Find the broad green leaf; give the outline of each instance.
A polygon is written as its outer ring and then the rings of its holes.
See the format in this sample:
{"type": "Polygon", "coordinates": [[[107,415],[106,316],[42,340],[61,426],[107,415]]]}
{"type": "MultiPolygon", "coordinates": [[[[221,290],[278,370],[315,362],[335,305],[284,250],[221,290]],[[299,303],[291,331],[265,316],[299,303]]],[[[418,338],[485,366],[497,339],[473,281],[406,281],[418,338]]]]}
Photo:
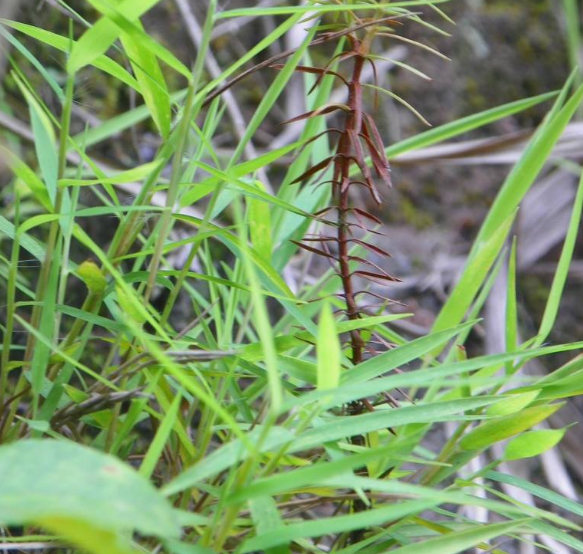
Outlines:
{"type": "Polygon", "coordinates": [[[141,88],[143,98],[162,137],[166,140],[170,134],[171,120],[171,106],[169,94],[165,80],[156,58],[152,53],[142,48],[142,45],[129,35],[122,33],[121,41],[127,54],[141,88]]]}
{"type": "Polygon", "coordinates": [[[27,102],[29,109],[34,137],[35,148],[39,164],[50,202],[54,207],[57,188],[58,166],[58,161],[56,139],[52,123],[33,95],[28,90],[26,86],[15,73],[14,78],[27,102]]]}
{"type": "MultiPolygon", "coordinates": [[[[0,447],[0,472],[3,476],[0,491],[0,522],[4,525],[17,525],[62,520],[68,520],[100,530],[117,533],[136,530],[143,534],[171,538],[178,537],[180,530],[171,506],[154,488],[149,482],[141,477],[129,466],[111,456],[68,441],[38,440],[22,440],[16,443],[0,447]]],[[[68,532],[66,524],[59,530],[67,536],[68,532]]],[[[79,536],[71,529],[71,540],[79,536]]]]}
{"type": "Polygon", "coordinates": [[[39,518],[35,523],[59,536],[67,538],[70,542],[79,546],[86,552],[93,554],[138,554],[138,551],[132,547],[126,537],[119,535],[121,534],[98,528],[90,522],[79,520],[75,517],[59,517],[49,516],[39,518]]]}
{"type": "Polygon", "coordinates": [[[504,455],[504,459],[509,461],[538,456],[557,445],[562,439],[565,433],[566,429],[558,429],[554,430],[548,429],[546,430],[536,430],[525,433],[513,439],[507,444],[504,455]]]}
{"type": "Polygon", "coordinates": [[[320,318],[318,330],[317,345],[317,386],[318,390],[326,390],[335,388],[340,384],[341,364],[341,348],[331,307],[329,303],[325,303],[320,318]]]}
{"type": "Polygon", "coordinates": [[[484,422],[464,436],[459,444],[460,448],[467,451],[484,449],[502,440],[509,438],[522,432],[545,420],[556,411],[562,407],[562,404],[554,404],[552,405],[545,405],[528,408],[523,411],[484,422]]]}
{"type": "MultiPolygon", "coordinates": [[[[257,533],[261,534],[277,530],[284,527],[283,523],[275,502],[270,496],[265,496],[260,498],[256,498],[250,501],[249,505],[254,525],[257,533]]],[[[275,547],[266,549],[266,554],[286,554],[290,552],[287,544],[283,544],[275,547]]]]}
{"type": "Polygon", "coordinates": [[[488,407],[485,413],[489,416],[506,416],[522,410],[534,401],[540,395],[540,390],[534,390],[528,392],[510,395],[493,405],[488,407]]]}

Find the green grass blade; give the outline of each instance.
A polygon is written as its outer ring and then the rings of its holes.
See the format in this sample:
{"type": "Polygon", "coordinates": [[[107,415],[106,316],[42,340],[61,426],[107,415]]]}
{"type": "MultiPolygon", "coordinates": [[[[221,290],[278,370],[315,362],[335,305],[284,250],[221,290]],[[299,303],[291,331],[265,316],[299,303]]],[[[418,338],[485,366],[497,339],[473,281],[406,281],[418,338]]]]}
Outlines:
{"type": "Polygon", "coordinates": [[[535,341],[535,347],[543,344],[550,334],[554,326],[559,310],[561,300],[573,257],[578,236],[582,213],[583,205],[583,173],[582,173],[572,211],[567,233],[562,250],[543,315],[538,334],[535,341]]]}
{"type": "Polygon", "coordinates": [[[557,96],[556,91],[502,105],[470,116],[465,117],[424,132],[390,146],[386,150],[388,158],[394,158],[401,154],[433,145],[469,132],[514,114],[519,113],[557,96]]]}
{"type": "Polygon", "coordinates": [[[461,276],[435,321],[432,328],[433,333],[458,324],[463,318],[476,297],[490,270],[504,245],[514,220],[514,214],[511,214],[481,246],[480,250],[473,256],[469,258],[461,276]]]}
{"type": "Polygon", "coordinates": [[[429,335],[414,340],[409,343],[386,352],[362,363],[343,374],[341,381],[345,384],[351,383],[354,384],[371,379],[409,362],[421,358],[431,351],[447,342],[469,326],[473,326],[475,322],[469,322],[463,325],[443,331],[435,332],[429,335]]]}
{"type": "Polygon", "coordinates": [[[326,390],[336,388],[340,382],[341,368],[341,348],[331,307],[329,303],[325,303],[321,315],[318,329],[317,348],[318,358],[317,369],[318,373],[317,390],[326,390]]]}
{"type": "MultiPolygon", "coordinates": [[[[18,22],[2,19],[0,19],[0,23],[10,27],[58,50],[64,52],[68,52],[71,44],[75,45],[75,41],[70,41],[69,37],[64,37],[46,30],[30,25],[18,22]]],[[[93,60],[92,65],[105,72],[137,91],[141,93],[139,84],[133,76],[115,61],[105,56],[100,56],[93,60]]]]}
{"type": "Polygon", "coordinates": [[[150,478],[156,467],[178,417],[178,413],[182,399],[182,393],[176,394],[157,431],[148,449],[139,469],[139,473],[146,478],[150,478]]]}
{"type": "Polygon", "coordinates": [[[531,523],[529,519],[523,519],[515,521],[485,525],[478,525],[472,526],[468,529],[448,533],[442,536],[426,540],[420,543],[405,546],[392,551],[396,554],[418,554],[421,548],[426,552],[433,554],[454,554],[465,551],[479,544],[509,533],[523,525],[531,523]]]}
{"type": "MultiPolygon", "coordinates": [[[[122,31],[116,24],[107,17],[103,17],[98,21],[88,30],[84,34],[74,46],[67,64],[67,70],[70,74],[74,74],[83,67],[91,63],[105,53],[112,44],[120,35],[122,31]]],[[[125,17],[133,21],[137,20],[141,15],[157,4],[161,0],[141,0],[137,2],[134,0],[126,0],[117,6],[118,11],[125,17]]],[[[107,10],[108,4],[99,0],[90,0],[93,6],[99,10],[107,10]]]]}
{"type": "Polygon", "coordinates": [[[541,486],[520,478],[513,475],[506,474],[496,471],[489,471],[485,474],[485,478],[501,483],[511,485],[528,492],[533,495],[574,514],[583,518],[583,505],[567,498],[553,491],[541,486]]]}
{"type": "Polygon", "coordinates": [[[348,515],[339,515],[327,518],[319,518],[314,521],[306,521],[285,526],[262,534],[243,542],[241,553],[255,552],[290,542],[301,538],[316,537],[334,533],[341,533],[359,529],[365,529],[388,523],[422,511],[432,507],[437,503],[428,500],[414,500],[386,506],[348,515]]]}

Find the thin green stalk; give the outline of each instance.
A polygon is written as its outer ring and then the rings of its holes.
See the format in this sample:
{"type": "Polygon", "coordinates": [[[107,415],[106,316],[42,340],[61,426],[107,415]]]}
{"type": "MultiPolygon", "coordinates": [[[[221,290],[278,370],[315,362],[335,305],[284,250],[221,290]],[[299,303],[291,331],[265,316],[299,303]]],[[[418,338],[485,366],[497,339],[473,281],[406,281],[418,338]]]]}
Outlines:
{"type": "Polygon", "coordinates": [[[19,249],[19,239],[18,228],[20,221],[20,196],[15,186],[14,201],[14,218],[15,234],[12,246],[11,260],[8,277],[6,296],[6,327],[3,339],[0,374],[0,413],[7,397],[8,374],[9,370],[10,354],[10,350],[12,342],[16,296],[16,285],[18,269],[19,249]]]}
{"type": "Polygon", "coordinates": [[[581,46],[581,38],[579,4],[578,0],[563,0],[564,19],[566,30],[566,40],[570,65],[571,69],[577,71],[576,84],[579,85],[583,82],[583,74],[581,66],[581,60],[580,56],[581,46]]]}
{"type": "MultiPolygon", "coordinates": [[[[60,221],[57,219],[51,222],[46,251],[46,255],[41,268],[36,293],[36,299],[37,304],[33,310],[31,318],[31,323],[34,328],[38,328],[42,311],[42,305],[45,295],[51,268],[53,263],[60,263],[60,260],[52,260],[55,251],[59,235],[60,221]]],[[[58,157],[58,180],[64,177],[67,161],[66,155],[73,101],[74,83],[74,75],[69,75],[67,79],[61,123],[60,139],[58,157]]],[[[58,187],[55,199],[54,214],[60,214],[65,192],[64,188],[58,187]]],[[[25,361],[30,362],[32,355],[35,341],[33,336],[29,334],[25,354],[25,361]]]]}
{"type": "Polygon", "coordinates": [[[202,100],[196,101],[196,93],[198,89],[204,66],[205,57],[210,45],[216,7],[216,0],[210,0],[204,27],[202,39],[193,70],[192,79],[189,85],[182,116],[177,131],[178,135],[176,149],[174,154],[172,172],[166,198],[166,205],[160,221],[157,240],[149,271],[149,275],[144,296],[145,301],[148,301],[155,285],[156,276],[162,256],[164,244],[172,226],[172,215],[178,195],[183,166],[183,162],[190,130],[190,123],[196,116],[202,105],[202,100]]]}

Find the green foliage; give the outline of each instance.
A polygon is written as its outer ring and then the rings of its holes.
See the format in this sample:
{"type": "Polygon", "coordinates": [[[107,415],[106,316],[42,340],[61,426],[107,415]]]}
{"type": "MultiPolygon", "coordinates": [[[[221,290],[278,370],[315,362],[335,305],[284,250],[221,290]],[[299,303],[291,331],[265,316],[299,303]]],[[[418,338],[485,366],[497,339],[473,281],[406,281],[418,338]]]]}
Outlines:
{"type": "Polygon", "coordinates": [[[30,523],[52,530],[94,552],[106,553],[112,544],[120,543],[114,551],[131,552],[129,545],[121,548],[126,532],[136,530],[144,534],[170,538],[179,536],[180,530],[176,516],[168,501],[163,498],[146,479],[140,477],[127,465],[112,456],[67,441],[26,440],[0,447],[0,469],[5,478],[0,493],[0,521],[6,525],[18,525],[30,523]]]}
{"type": "MultiPolygon", "coordinates": [[[[24,540],[32,540],[40,527],[78,549],[98,554],[264,552],[272,553],[377,552],[451,554],[474,548],[505,554],[499,536],[523,542],[543,535],[582,553],[577,520],[560,516],[561,509],[582,517],[583,506],[549,489],[494,470],[498,462],[538,456],[559,443],[566,429],[535,429],[563,406],[565,399],[583,393],[581,343],[549,345],[576,247],[583,203],[583,179],[573,205],[569,226],[538,330],[531,337],[518,306],[517,239],[509,248],[509,238],[524,197],[536,181],[583,99],[575,71],[562,90],[513,102],[456,120],[387,146],[375,135],[351,138],[357,162],[344,168],[349,173],[381,177],[384,161],[450,140],[552,99],[553,104],[495,198],[458,279],[428,333],[416,338],[401,335],[395,323],[411,314],[389,313],[385,302],[372,313],[347,314],[346,280],[385,251],[367,240],[378,231],[375,215],[354,211],[371,228],[343,254],[344,270],[336,270],[338,242],[305,242],[340,226],[332,211],[339,194],[319,185],[334,177],[333,121],[321,116],[348,109],[329,100],[339,80],[346,80],[358,37],[371,50],[368,62],[378,61],[375,44],[399,35],[395,21],[439,31],[416,13],[433,11],[448,24],[446,0],[311,2],[307,4],[223,9],[210,0],[191,71],[140,20],[159,0],[88,1],[93,24],[60,2],[73,22],[66,32],[5,20],[0,21],[14,51],[11,76],[29,123],[33,146],[0,146],[0,153],[9,170],[14,201],[0,216],[0,285],[6,293],[0,380],[0,520],[6,540],[20,526],[24,540]],[[140,103],[80,133],[74,103],[83,75],[97,72],[108,86],[121,86],[140,103]],[[464,349],[507,258],[505,353],[483,356],[464,349]],[[270,33],[222,70],[211,61],[217,28],[239,18],[269,18],[270,33]],[[272,118],[278,118],[295,74],[307,94],[300,137],[254,156],[255,141],[272,118]],[[153,160],[137,160],[130,148],[116,169],[104,164],[99,154],[146,129],[158,136],[153,160]],[[236,117],[245,88],[237,80],[259,72],[267,86],[242,128],[236,117]],[[547,376],[526,376],[520,371],[527,361],[559,354],[569,361],[547,376]],[[304,33],[298,48],[271,57],[279,39],[293,27],[304,33]],[[59,80],[35,56],[40,44],[66,69],[59,80]],[[502,491],[501,485],[519,487],[544,503],[522,506],[502,491]],[[473,461],[500,445],[501,459],[476,471],[473,461]],[[463,514],[462,507],[488,511],[488,525],[463,514]],[[228,152],[215,146],[224,135],[237,136],[228,152]],[[18,260],[30,256],[41,265],[31,273],[18,260]],[[52,101],[36,91],[35,78],[46,82],[52,101]],[[354,356],[354,337],[363,341],[364,362],[354,356]],[[335,266],[331,269],[314,264],[315,252],[335,266]],[[105,240],[88,221],[112,230],[105,240]],[[358,148],[361,138],[368,143],[369,159],[358,148]],[[453,433],[444,439],[444,422],[453,433]]],[[[382,92],[412,110],[410,102],[374,84],[371,93],[382,92]]],[[[572,58],[579,41],[571,24],[568,36],[572,58]]]]}

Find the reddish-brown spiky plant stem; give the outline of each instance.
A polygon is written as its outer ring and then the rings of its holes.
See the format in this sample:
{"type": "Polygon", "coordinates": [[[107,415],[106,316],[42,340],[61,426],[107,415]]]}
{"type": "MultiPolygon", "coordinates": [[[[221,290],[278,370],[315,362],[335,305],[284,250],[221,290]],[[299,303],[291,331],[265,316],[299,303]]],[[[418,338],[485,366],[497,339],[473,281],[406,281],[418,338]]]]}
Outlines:
{"type": "MultiPolygon", "coordinates": [[[[352,320],[359,319],[359,311],[355,297],[349,260],[349,246],[350,232],[348,218],[349,204],[351,153],[351,135],[356,138],[361,134],[362,120],[362,88],[360,80],[365,58],[358,53],[354,57],[354,65],[351,79],[348,84],[349,90],[349,96],[348,103],[349,111],[346,117],[344,129],[339,141],[335,166],[335,181],[340,184],[337,186],[338,208],[338,228],[337,233],[339,253],[339,267],[345,298],[348,318],[352,320]]],[[[361,362],[365,345],[359,330],[351,331],[352,363],[357,364],[361,362]]],[[[360,52],[360,42],[353,37],[353,48],[355,52],[360,52]]]]}

